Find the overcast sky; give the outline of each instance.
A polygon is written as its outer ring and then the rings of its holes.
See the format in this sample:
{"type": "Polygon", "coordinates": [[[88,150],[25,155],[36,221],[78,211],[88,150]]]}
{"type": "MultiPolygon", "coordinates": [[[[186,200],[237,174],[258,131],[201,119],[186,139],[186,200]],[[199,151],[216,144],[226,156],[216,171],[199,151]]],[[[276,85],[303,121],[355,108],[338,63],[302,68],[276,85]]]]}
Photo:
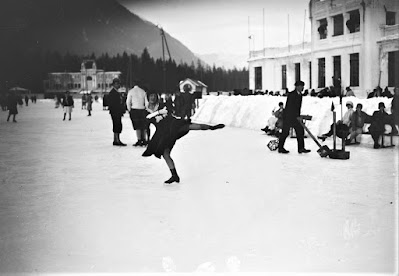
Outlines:
{"type": "Polygon", "coordinates": [[[308,4],[309,0],[178,0],[117,0],[134,13],[151,22],[162,26],[164,30],[184,44],[195,53],[200,54],[219,53],[246,54],[250,50],[261,50],[263,46],[263,29],[265,33],[265,46],[286,46],[288,42],[288,32],[290,44],[302,43],[304,36],[306,41],[310,41],[310,28],[308,4]],[[248,28],[253,39],[248,39],[248,28]],[[263,28],[263,8],[265,16],[265,23],[263,28]],[[289,18],[289,32],[288,29],[288,16],[289,18]],[[305,25],[305,37],[304,34],[304,23],[305,25]]]}

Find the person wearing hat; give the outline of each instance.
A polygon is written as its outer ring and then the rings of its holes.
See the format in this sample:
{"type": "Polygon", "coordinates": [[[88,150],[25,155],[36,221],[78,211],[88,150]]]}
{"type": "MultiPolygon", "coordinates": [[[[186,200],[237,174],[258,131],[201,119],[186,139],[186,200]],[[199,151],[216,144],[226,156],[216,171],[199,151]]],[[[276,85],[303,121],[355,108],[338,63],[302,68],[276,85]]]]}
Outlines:
{"type": "Polygon", "coordinates": [[[384,134],[385,130],[385,125],[389,117],[388,113],[386,112],[385,111],[385,104],[381,101],[378,105],[378,110],[374,112],[371,119],[371,123],[369,129],[369,131],[374,141],[374,148],[377,149],[381,147],[379,143],[379,137],[384,134]]]}
{"type": "Polygon", "coordinates": [[[108,100],[109,112],[111,116],[113,124],[113,130],[114,136],[113,145],[116,146],[126,146],[126,144],[122,143],[120,140],[120,134],[122,131],[122,119],[121,119],[125,111],[125,108],[123,103],[122,102],[121,96],[118,90],[120,88],[121,84],[119,79],[115,78],[112,82],[112,88],[108,96],[108,100]]]}
{"type": "Polygon", "coordinates": [[[347,87],[346,88],[346,92],[345,96],[347,97],[351,96],[355,97],[355,94],[354,93],[349,86],[347,87]]]}
{"type": "Polygon", "coordinates": [[[350,120],[351,121],[350,130],[350,137],[346,140],[346,144],[349,145],[353,143],[355,143],[356,137],[362,134],[364,125],[366,123],[370,123],[371,119],[371,116],[370,116],[362,110],[363,105],[359,102],[356,107],[356,109],[353,113],[350,120]]]}
{"type": "Polygon", "coordinates": [[[68,113],[69,116],[69,120],[71,120],[71,115],[74,105],[74,101],[72,96],[69,91],[66,91],[66,92],[62,99],[61,103],[63,107],[64,113],[63,120],[65,121],[67,113],[68,113]]]}
{"type": "Polygon", "coordinates": [[[290,128],[292,127],[295,129],[298,147],[298,153],[307,153],[311,150],[305,149],[304,144],[304,130],[303,128],[297,119],[300,115],[302,100],[302,92],[305,85],[303,81],[295,81],[295,90],[289,93],[288,94],[283,115],[283,125],[282,132],[279,139],[278,152],[285,154],[290,152],[284,148],[285,141],[289,134],[290,128]]]}
{"type": "MultiPolygon", "coordinates": [[[[351,122],[352,114],[354,113],[353,106],[353,102],[351,101],[347,101],[346,104],[347,109],[348,109],[345,113],[342,119],[343,120],[338,120],[336,123],[336,133],[339,138],[346,138],[349,134],[349,127],[351,126],[351,122]]],[[[323,141],[324,141],[329,137],[333,135],[333,132],[334,124],[331,124],[329,132],[325,133],[320,136],[317,137],[323,141]]]]}

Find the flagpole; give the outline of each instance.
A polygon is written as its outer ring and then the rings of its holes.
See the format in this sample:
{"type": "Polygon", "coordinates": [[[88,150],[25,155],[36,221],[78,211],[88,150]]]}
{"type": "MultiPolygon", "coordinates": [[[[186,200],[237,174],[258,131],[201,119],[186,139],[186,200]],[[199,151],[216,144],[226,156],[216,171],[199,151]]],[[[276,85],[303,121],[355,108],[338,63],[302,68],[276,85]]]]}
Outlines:
{"type": "Polygon", "coordinates": [[[265,55],[265,15],[264,11],[265,13],[264,7],[263,10],[263,55],[265,55]]]}
{"type": "Polygon", "coordinates": [[[290,43],[289,39],[290,35],[289,28],[289,14],[287,14],[288,29],[288,52],[290,52],[290,43]]]}

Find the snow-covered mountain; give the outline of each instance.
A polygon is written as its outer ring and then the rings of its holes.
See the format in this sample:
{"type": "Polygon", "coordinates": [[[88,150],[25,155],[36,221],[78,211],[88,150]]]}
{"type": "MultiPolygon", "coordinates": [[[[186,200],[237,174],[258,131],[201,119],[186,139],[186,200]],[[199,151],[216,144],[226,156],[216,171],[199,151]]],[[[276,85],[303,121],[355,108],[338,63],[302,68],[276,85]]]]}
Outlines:
{"type": "Polygon", "coordinates": [[[212,53],[208,54],[196,54],[200,59],[204,61],[211,66],[215,65],[217,67],[223,67],[227,69],[233,69],[235,66],[237,69],[241,69],[244,67],[248,67],[247,58],[248,60],[248,53],[239,54],[219,53],[212,53]]]}

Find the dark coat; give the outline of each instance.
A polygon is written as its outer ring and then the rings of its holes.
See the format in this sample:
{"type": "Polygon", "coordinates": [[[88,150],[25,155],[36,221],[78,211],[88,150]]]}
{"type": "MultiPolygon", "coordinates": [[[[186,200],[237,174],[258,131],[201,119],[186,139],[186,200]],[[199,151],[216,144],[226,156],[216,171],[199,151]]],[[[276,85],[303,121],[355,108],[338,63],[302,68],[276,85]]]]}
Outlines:
{"type": "Polygon", "coordinates": [[[67,95],[63,96],[62,101],[62,106],[74,106],[74,101],[72,96],[71,95],[67,96],[65,96],[67,95]]]}
{"type": "Polygon", "coordinates": [[[371,120],[371,124],[369,128],[369,132],[384,133],[385,131],[385,125],[389,119],[389,114],[384,111],[380,112],[382,111],[378,110],[373,113],[371,120]]]}
{"type": "Polygon", "coordinates": [[[391,104],[391,111],[394,118],[394,120],[395,124],[399,125],[399,97],[396,93],[393,98],[391,104]]]}
{"type": "Polygon", "coordinates": [[[302,94],[297,94],[299,93],[295,90],[288,94],[286,103],[283,115],[283,120],[284,124],[290,124],[290,125],[296,122],[297,122],[297,117],[299,117],[300,116],[302,100],[302,94]]]}
{"type": "Polygon", "coordinates": [[[10,93],[7,98],[7,105],[9,112],[9,114],[18,114],[17,106],[18,104],[18,100],[17,96],[13,93],[10,93]]]}
{"type": "Polygon", "coordinates": [[[351,125],[350,125],[352,130],[355,130],[359,128],[363,128],[364,124],[366,123],[370,123],[371,121],[371,116],[370,116],[366,113],[363,111],[360,112],[360,115],[356,110],[352,115],[350,121],[351,121],[351,125]]]}
{"type": "Polygon", "coordinates": [[[122,116],[125,112],[125,108],[123,103],[122,102],[121,96],[119,92],[114,88],[112,88],[108,95],[108,99],[109,113],[112,115],[118,115],[122,116]]]}

